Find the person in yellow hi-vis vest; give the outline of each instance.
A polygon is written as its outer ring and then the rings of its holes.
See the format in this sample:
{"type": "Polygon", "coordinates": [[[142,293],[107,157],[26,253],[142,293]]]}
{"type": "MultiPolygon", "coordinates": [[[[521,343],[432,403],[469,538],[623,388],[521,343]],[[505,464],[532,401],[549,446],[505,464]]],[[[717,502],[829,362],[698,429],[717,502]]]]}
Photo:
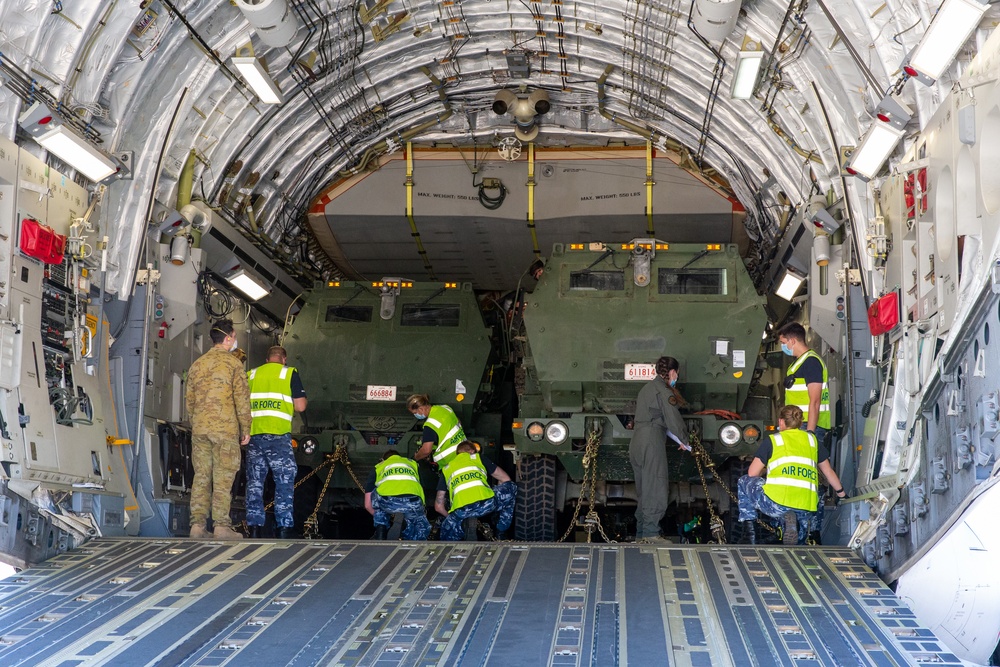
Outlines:
{"type": "Polygon", "coordinates": [[[424,424],[422,445],[413,457],[418,461],[431,457],[434,463],[443,468],[448,464],[455,455],[458,444],[466,440],[466,435],[458,417],[449,405],[432,405],[427,394],[416,394],[408,397],[406,405],[409,412],[424,424]]]}
{"type": "Polygon", "coordinates": [[[445,467],[439,483],[434,509],[445,518],[440,528],[440,540],[445,541],[460,541],[463,537],[462,522],[468,518],[480,518],[497,512],[496,530],[501,540],[512,522],[517,487],[504,470],[477,452],[476,446],[472,442],[464,441],[457,446],[455,455],[445,467]],[[494,488],[489,486],[489,477],[493,477],[499,484],[494,488]]]}
{"type": "Polygon", "coordinates": [[[804,429],[815,434],[820,443],[827,444],[826,437],[831,427],[831,418],[828,379],[828,371],[820,356],[806,345],[806,332],[801,324],[793,322],[782,327],[777,334],[783,353],[796,359],[788,367],[786,374],[784,404],[795,405],[803,412],[804,429]]]}
{"type": "Polygon", "coordinates": [[[390,524],[392,514],[401,513],[406,521],[401,535],[404,540],[426,540],[431,530],[431,526],[427,517],[424,491],[420,481],[417,463],[411,459],[401,456],[395,449],[389,449],[383,455],[381,460],[369,476],[365,486],[365,507],[373,517],[376,540],[386,540],[390,524]]]}
{"type": "MultiPolygon", "coordinates": [[[[779,432],[762,441],[746,474],[738,480],[739,521],[753,522],[759,511],[772,518],[785,520],[783,540],[786,544],[794,543],[805,544],[810,524],[820,502],[818,474],[820,470],[839,498],[847,497],[839,478],[831,466],[827,449],[811,432],[800,430],[803,414],[796,405],[784,405],[779,412],[779,432]],[[766,471],[766,479],[760,476],[766,471]]],[[[749,526],[748,534],[753,542],[753,527],[749,526]]]]}
{"type": "Polygon", "coordinates": [[[268,351],[265,364],[248,372],[252,421],[250,441],[247,450],[246,520],[251,537],[260,537],[260,531],[265,522],[263,488],[269,467],[275,484],[274,503],[278,537],[284,539],[295,537],[293,513],[293,495],[297,466],[291,443],[292,414],[306,410],[307,400],[303,385],[296,369],[285,365],[287,354],[283,347],[273,346],[268,351]]]}

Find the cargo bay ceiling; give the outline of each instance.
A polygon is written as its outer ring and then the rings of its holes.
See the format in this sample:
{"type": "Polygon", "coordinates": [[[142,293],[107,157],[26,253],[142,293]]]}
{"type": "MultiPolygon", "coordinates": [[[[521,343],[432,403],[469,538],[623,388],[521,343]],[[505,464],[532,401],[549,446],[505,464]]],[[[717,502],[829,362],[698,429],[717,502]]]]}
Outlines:
{"type": "Polygon", "coordinates": [[[18,118],[39,101],[128,164],[128,177],[91,187],[103,197],[98,234],[109,236],[109,290],[127,293],[144,236],[193,192],[304,285],[318,278],[399,270],[413,278],[472,279],[487,288],[518,274],[545,242],[655,228],[657,236],[686,238],[682,220],[702,205],[714,237],[750,243],[751,263],[768,264],[789,220],[795,222],[817,194],[859,222],[871,215],[871,186],[842,173],[841,152],[854,145],[873,121],[878,103],[892,93],[914,110],[899,150],[916,133],[998,20],[992,5],[947,72],[928,87],[908,78],[899,66],[920,40],[941,3],[937,0],[736,0],[603,0],[596,2],[509,0],[75,0],[0,0],[0,130],[66,172],[73,172],[28,139],[18,118]],[[405,202],[408,169],[415,183],[462,181],[467,201],[457,214],[405,202]],[[626,214],[607,209],[589,217],[582,199],[597,174],[623,184],[639,203],[626,214]],[[540,182],[545,173],[558,175],[549,191],[576,192],[576,207],[549,206],[550,226],[533,225],[526,181],[540,182]],[[233,57],[256,59],[283,97],[279,104],[263,104],[238,71],[233,57]],[[749,99],[732,99],[733,78],[740,52],[762,52],[764,65],[749,99]],[[548,112],[533,118],[494,113],[498,99],[515,107],[536,90],[548,99],[548,112]],[[447,255],[471,246],[479,233],[484,244],[512,256],[456,264],[447,255]],[[511,198],[492,209],[500,190],[477,188],[493,171],[511,198]],[[446,170],[431,178],[426,165],[433,155],[446,170]]]}

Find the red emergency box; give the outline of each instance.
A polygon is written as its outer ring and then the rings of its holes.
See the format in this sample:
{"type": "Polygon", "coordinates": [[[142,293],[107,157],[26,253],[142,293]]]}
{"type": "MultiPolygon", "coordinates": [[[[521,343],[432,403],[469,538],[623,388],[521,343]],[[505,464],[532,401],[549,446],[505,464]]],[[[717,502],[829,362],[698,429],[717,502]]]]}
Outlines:
{"type": "Polygon", "coordinates": [[[31,218],[26,218],[21,220],[20,241],[19,245],[22,252],[31,257],[38,259],[47,264],[60,264],[63,260],[66,242],[66,236],[57,233],[51,228],[31,218]]]}
{"type": "Polygon", "coordinates": [[[894,290],[876,299],[868,309],[868,316],[870,331],[873,336],[883,334],[894,328],[899,322],[899,297],[898,292],[894,290]]]}

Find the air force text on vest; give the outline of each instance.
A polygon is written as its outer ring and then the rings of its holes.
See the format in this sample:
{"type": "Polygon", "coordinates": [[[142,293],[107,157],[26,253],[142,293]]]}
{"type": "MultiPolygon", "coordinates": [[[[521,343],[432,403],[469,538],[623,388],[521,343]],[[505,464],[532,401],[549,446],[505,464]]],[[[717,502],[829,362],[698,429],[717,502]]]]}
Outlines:
{"type": "Polygon", "coordinates": [[[251,401],[253,410],[258,410],[275,409],[279,410],[284,407],[284,403],[282,400],[268,399],[255,399],[251,401]]]}
{"type": "Polygon", "coordinates": [[[815,468],[804,466],[791,464],[782,467],[779,473],[783,476],[792,476],[806,479],[812,481],[818,481],[818,474],[815,468]]]}
{"type": "Polygon", "coordinates": [[[382,477],[384,478],[393,475],[403,475],[412,477],[414,474],[413,470],[407,466],[396,466],[394,467],[386,467],[382,472],[382,477]]]}
{"type": "Polygon", "coordinates": [[[477,470],[464,473],[456,476],[451,479],[451,483],[455,485],[459,484],[476,479],[482,479],[483,476],[481,472],[477,470]]]}

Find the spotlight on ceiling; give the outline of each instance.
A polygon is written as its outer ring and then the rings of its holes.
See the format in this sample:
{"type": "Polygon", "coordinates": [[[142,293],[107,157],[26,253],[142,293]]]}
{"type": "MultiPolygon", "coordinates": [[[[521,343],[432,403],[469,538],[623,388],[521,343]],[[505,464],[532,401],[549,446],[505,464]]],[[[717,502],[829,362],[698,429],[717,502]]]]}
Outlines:
{"type": "Polygon", "coordinates": [[[738,53],[731,91],[731,98],[739,100],[751,99],[761,70],[765,55],[757,43],[751,40],[745,40],[743,49],[738,53]]]}
{"type": "Polygon", "coordinates": [[[119,172],[119,165],[108,155],[98,148],[87,138],[65,124],[40,102],[34,102],[19,118],[19,125],[43,148],[92,181],[99,182],[119,172]]]}
{"type": "Polygon", "coordinates": [[[537,115],[545,115],[551,108],[551,106],[548,94],[544,89],[534,89],[528,96],[526,100],[530,109],[537,115]]]}
{"type": "Polygon", "coordinates": [[[953,61],[960,48],[965,44],[973,30],[978,26],[989,5],[989,1],[969,0],[944,0],[920,41],[903,64],[904,72],[927,86],[938,79],[953,61]]]}
{"type": "Polygon", "coordinates": [[[252,301],[256,301],[268,295],[270,291],[270,286],[260,278],[258,278],[241,267],[239,267],[223,276],[230,284],[241,292],[252,301]]]}
{"type": "Polygon", "coordinates": [[[507,89],[502,89],[496,95],[492,107],[493,112],[498,115],[504,115],[517,102],[517,98],[515,94],[507,89]]]}
{"type": "MultiPolygon", "coordinates": [[[[530,142],[537,137],[539,130],[537,123],[537,117],[549,112],[551,108],[551,103],[547,92],[542,89],[536,89],[522,97],[507,89],[501,89],[495,96],[492,109],[497,115],[503,115],[509,113],[513,115],[516,123],[515,134],[518,139],[525,142],[530,142]]],[[[527,87],[522,87],[522,95],[527,87]]]]}
{"type": "Polygon", "coordinates": [[[247,83],[258,97],[263,104],[282,104],[284,100],[281,90],[269,75],[259,59],[252,56],[233,56],[231,61],[247,83]]]}
{"type": "Polygon", "coordinates": [[[775,295],[787,301],[791,301],[795,296],[806,279],[802,276],[790,269],[786,269],[784,274],[775,292],[775,295]]]}
{"type": "Polygon", "coordinates": [[[904,134],[903,129],[898,129],[886,122],[874,122],[862,138],[858,147],[851,155],[845,167],[846,171],[850,174],[858,177],[865,181],[869,181],[877,174],[904,134]]]}

